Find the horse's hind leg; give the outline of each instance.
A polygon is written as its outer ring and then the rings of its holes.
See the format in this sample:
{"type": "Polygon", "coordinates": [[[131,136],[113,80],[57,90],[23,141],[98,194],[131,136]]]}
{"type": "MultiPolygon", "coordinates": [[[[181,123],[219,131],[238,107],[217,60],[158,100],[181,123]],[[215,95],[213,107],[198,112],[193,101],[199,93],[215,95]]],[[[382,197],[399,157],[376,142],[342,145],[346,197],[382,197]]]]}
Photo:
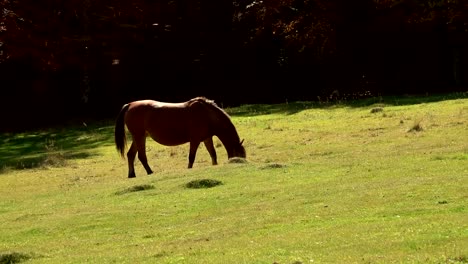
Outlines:
{"type": "Polygon", "coordinates": [[[204,141],[204,144],[210,155],[212,160],[212,165],[217,165],[217,157],[216,150],[215,150],[212,137],[210,137],[204,141]]]}
{"type": "Polygon", "coordinates": [[[133,141],[136,142],[137,154],[138,152],[138,158],[144,167],[148,175],[153,173],[153,172],[149,165],[148,165],[146,153],[146,136],[144,136],[137,139],[133,141]]]}
{"type": "Polygon", "coordinates": [[[127,151],[128,169],[129,169],[128,174],[128,178],[132,178],[136,177],[134,167],[134,162],[137,151],[137,148],[135,142],[132,142],[128,152],[127,151]]]}

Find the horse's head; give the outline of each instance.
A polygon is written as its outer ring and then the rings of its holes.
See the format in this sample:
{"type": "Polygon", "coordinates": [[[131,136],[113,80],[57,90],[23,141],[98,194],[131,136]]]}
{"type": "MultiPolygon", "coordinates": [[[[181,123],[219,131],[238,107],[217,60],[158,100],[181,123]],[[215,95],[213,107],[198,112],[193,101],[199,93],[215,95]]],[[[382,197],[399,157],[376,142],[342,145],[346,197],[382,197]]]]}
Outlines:
{"type": "Polygon", "coordinates": [[[241,140],[239,143],[234,146],[232,154],[233,157],[237,157],[246,158],[246,152],[244,146],[242,145],[244,140],[241,140]]]}

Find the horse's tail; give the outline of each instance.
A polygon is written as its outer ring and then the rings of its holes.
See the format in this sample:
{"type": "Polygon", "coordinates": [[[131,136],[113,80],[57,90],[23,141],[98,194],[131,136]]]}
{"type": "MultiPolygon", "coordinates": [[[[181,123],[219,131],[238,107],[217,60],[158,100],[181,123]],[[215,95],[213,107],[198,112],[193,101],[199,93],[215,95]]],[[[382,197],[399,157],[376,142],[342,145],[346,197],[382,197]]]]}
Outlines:
{"type": "Polygon", "coordinates": [[[129,104],[125,104],[122,108],[117,117],[115,127],[115,135],[114,133],[115,142],[117,150],[124,159],[125,159],[125,155],[124,155],[126,147],[126,140],[125,123],[124,118],[127,111],[129,107],[129,104]]]}

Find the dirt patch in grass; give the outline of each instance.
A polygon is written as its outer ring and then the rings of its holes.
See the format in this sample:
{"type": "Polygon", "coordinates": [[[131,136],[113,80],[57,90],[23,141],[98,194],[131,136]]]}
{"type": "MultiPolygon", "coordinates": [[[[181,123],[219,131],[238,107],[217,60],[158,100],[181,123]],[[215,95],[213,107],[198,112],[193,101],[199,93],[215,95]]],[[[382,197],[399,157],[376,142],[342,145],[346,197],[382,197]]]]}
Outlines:
{"type": "Polygon", "coordinates": [[[234,158],[230,158],[228,161],[228,163],[232,164],[233,163],[239,164],[240,162],[240,164],[245,163],[247,163],[247,160],[244,158],[236,157],[232,157],[234,158]]]}
{"type": "Polygon", "coordinates": [[[0,253],[0,264],[8,264],[19,263],[31,259],[32,257],[31,255],[17,252],[8,252],[6,253],[0,253]]]}
{"type": "Polygon", "coordinates": [[[260,169],[271,169],[284,168],[287,166],[282,164],[276,163],[270,163],[272,164],[268,164],[261,167],[260,169]]]}
{"type": "Polygon", "coordinates": [[[372,108],[370,112],[371,113],[375,113],[382,112],[384,110],[383,107],[374,107],[376,108],[372,108]]]}
{"type": "Polygon", "coordinates": [[[220,185],[224,184],[220,181],[212,179],[201,179],[199,180],[194,180],[189,182],[184,186],[187,188],[197,189],[202,188],[211,188],[220,185]]]}
{"type": "Polygon", "coordinates": [[[156,188],[152,185],[145,184],[143,185],[136,185],[123,190],[119,191],[114,194],[119,195],[120,195],[133,192],[143,191],[152,189],[156,188]]]}
{"type": "Polygon", "coordinates": [[[447,263],[468,263],[468,256],[464,255],[460,255],[462,256],[455,257],[451,257],[447,258],[447,263]]]}
{"type": "Polygon", "coordinates": [[[424,129],[421,123],[422,123],[422,118],[418,119],[416,119],[413,124],[408,130],[408,132],[420,132],[424,130],[424,129]]]}
{"type": "Polygon", "coordinates": [[[63,167],[67,165],[67,160],[65,156],[62,152],[59,152],[55,153],[48,153],[43,161],[41,165],[44,167],[63,167]]]}

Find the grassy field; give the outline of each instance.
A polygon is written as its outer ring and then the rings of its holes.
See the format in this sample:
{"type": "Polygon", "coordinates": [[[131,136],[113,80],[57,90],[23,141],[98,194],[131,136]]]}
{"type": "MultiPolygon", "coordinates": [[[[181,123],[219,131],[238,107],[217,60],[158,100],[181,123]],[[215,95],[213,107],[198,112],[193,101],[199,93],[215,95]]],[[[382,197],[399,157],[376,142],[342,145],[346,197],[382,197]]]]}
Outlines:
{"type": "Polygon", "coordinates": [[[468,263],[468,99],[466,94],[444,96],[401,98],[376,98],[346,103],[322,104],[315,102],[296,102],[273,105],[249,105],[228,109],[246,148],[247,163],[228,163],[225,150],[216,138],[219,165],[213,166],[206,150],[200,146],[193,169],[187,169],[188,145],[166,148],[148,139],[147,144],[148,159],[155,173],[148,176],[139,162],[135,163],[137,178],[127,179],[127,162],[119,157],[113,143],[113,120],[25,133],[0,135],[0,263],[156,263],[275,263],[279,264],[320,263],[468,263]]]}

